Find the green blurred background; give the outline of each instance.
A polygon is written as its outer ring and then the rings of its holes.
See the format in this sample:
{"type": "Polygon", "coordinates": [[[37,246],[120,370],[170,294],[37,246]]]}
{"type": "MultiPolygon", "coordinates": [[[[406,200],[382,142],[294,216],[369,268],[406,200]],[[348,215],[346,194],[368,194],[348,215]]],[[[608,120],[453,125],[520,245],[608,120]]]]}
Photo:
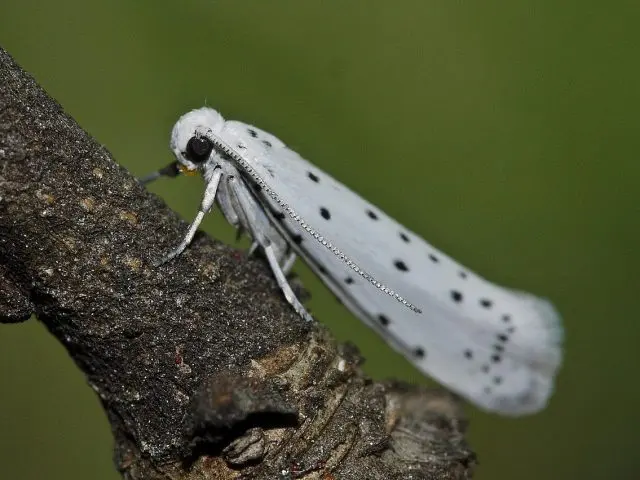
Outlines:
{"type": "MultiPolygon", "coordinates": [[[[640,462],[635,443],[640,422],[638,372],[640,325],[637,311],[640,178],[638,121],[640,73],[640,13],[636,2],[558,1],[469,2],[308,0],[304,1],[79,1],[3,0],[0,10],[0,44],[47,89],[82,126],[110,149],[116,159],[138,176],[171,161],[167,136],[177,116],[206,102],[228,118],[248,121],[281,137],[288,144],[452,256],[491,279],[551,297],[563,314],[567,333],[566,357],[550,407],[540,414],[522,419],[505,419],[468,408],[471,419],[470,439],[481,460],[476,479],[637,479],[640,462]]],[[[60,345],[36,321],[0,327],[0,479],[116,479],[109,428],[96,396],[60,345]]],[[[297,267],[313,295],[310,308],[343,340],[353,340],[367,357],[366,370],[377,379],[392,376],[418,382],[428,382],[339,305],[304,267],[297,267]]],[[[201,196],[199,180],[185,178],[160,182],[151,188],[190,221],[201,196]]],[[[233,241],[233,231],[217,214],[205,220],[204,229],[224,241],[233,241]]]]}

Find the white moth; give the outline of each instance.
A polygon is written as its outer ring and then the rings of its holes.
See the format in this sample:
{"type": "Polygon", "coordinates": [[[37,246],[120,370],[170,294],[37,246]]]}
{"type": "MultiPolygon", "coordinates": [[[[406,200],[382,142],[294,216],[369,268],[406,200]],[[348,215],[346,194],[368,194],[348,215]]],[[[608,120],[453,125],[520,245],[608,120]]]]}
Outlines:
{"type": "Polygon", "coordinates": [[[172,128],[171,147],[177,160],[168,166],[142,179],[145,184],[159,177],[199,171],[204,175],[206,187],[199,211],[181,244],[158,263],[168,262],[186,249],[203,218],[216,201],[227,220],[250,235],[254,242],[252,249],[261,247],[287,300],[305,320],[312,319],[288,285],[287,275],[298,254],[350,310],[421,370],[483,409],[508,415],[518,415],[536,412],[545,406],[552,391],[554,378],[561,362],[562,328],[560,318],[550,303],[534,296],[492,284],[433,247],[415,233],[407,229],[339,182],[288,148],[276,137],[248,124],[226,120],[212,108],[200,108],[183,115],[172,128]]]}

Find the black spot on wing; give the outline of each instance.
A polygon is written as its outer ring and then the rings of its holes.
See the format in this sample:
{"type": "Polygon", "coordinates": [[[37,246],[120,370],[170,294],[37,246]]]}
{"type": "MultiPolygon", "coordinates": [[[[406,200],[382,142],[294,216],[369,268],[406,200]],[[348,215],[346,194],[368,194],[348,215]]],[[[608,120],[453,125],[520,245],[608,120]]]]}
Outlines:
{"type": "Polygon", "coordinates": [[[322,217],[326,220],[329,220],[331,217],[330,212],[325,207],[321,207],[320,209],[320,213],[322,217]]]}
{"type": "Polygon", "coordinates": [[[416,358],[423,359],[426,357],[426,353],[424,349],[421,347],[416,347],[415,349],[414,347],[413,353],[416,358]]]}
{"type": "Polygon", "coordinates": [[[394,263],[395,267],[400,271],[407,272],[409,269],[405,263],[401,260],[396,260],[394,263]]]}
{"type": "Polygon", "coordinates": [[[493,303],[490,299],[482,298],[484,299],[480,299],[480,305],[485,308],[488,309],[489,309],[492,307],[493,303]]]}

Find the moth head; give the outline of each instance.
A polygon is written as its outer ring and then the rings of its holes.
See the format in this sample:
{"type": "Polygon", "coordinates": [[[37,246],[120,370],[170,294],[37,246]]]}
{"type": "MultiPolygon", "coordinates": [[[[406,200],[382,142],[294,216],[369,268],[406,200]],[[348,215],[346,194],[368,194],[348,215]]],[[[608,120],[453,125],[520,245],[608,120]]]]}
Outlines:
{"type": "Polygon", "coordinates": [[[192,175],[205,169],[214,152],[214,144],[211,138],[221,131],[224,121],[223,117],[213,109],[205,107],[190,112],[182,116],[175,124],[172,131],[170,146],[179,164],[179,168],[183,174],[192,175]]]}

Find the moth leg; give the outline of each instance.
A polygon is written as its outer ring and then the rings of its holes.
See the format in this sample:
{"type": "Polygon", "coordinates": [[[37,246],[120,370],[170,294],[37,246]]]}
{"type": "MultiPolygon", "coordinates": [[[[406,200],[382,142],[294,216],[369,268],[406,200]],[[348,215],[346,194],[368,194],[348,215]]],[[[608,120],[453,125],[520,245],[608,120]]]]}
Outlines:
{"type": "Polygon", "coordinates": [[[185,250],[192,240],[205,214],[209,212],[214,203],[219,182],[222,176],[222,172],[220,169],[216,169],[206,187],[201,204],[200,208],[195,218],[192,222],[185,236],[179,245],[167,255],[159,261],[154,263],[154,266],[159,266],[171,260],[182,253],[185,250]]]}
{"type": "Polygon", "coordinates": [[[257,241],[254,240],[251,245],[249,249],[247,251],[247,256],[249,257],[253,255],[256,251],[260,245],[257,241]]]}
{"type": "Polygon", "coordinates": [[[285,274],[279,264],[275,253],[271,244],[262,246],[276,280],[286,299],[300,316],[306,321],[313,321],[313,319],[298,299],[293,291],[286,278],[285,274]]]}
{"type": "Polygon", "coordinates": [[[285,275],[289,274],[297,258],[297,255],[293,252],[291,252],[284,260],[283,264],[282,265],[282,269],[285,275]]]}
{"type": "Polygon", "coordinates": [[[144,186],[152,182],[161,177],[165,176],[173,178],[179,175],[180,173],[178,161],[174,161],[168,165],[139,179],[139,180],[144,186]]]}
{"type": "MultiPolygon", "coordinates": [[[[224,188],[225,184],[229,185],[229,189],[238,188],[234,182],[236,182],[234,175],[228,175],[225,182],[221,183],[220,190],[221,194],[217,199],[224,212],[228,211],[232,212],[237,220],[234,224],[239,224],[236,233],[236,240],[240,239],[240,235],[247,232],[245,225],[251,224],[256,222],[248,219],[244,209],[239,200],[237,194],[231,194],[224,188]],[[242,221],[238,220],[242,217],[242,221]]],[[[258,224],[262,223],[268,231],[273,233],[263,235],[270,239],[277,257],[280,264],[285,274],[288,275],[295,261],[296,257],[295,253],[291,251],[287,240],[274,228],[272,228],[272,220],[265,223],[264,218],[258,224]]],[[[252,238],[252,242],[246,253],[247,257],[253,256],[261,245],[254,238],[253,232],[251,230],[248,235],[252,238]]],[[[256,203],[251,196],[252,200],[252,205],[256,203]]]]}
{"type": "MultiPolygon", "coordinates": [[[[246,186],[233,177],[229,179],[229,184],[232,192],[247,222],[247,226],[254,240],[254,244],[259,245],[263,250],[272,271],[278,284],[286,299],[292,306],[297,313],[306,321],[313,321],[312,317],[297,298],[290,285],[287,279],[271,239],[268,232],[272,232],[277,238],[281,238],[279,234],[273,228],[268,217],[267,217],[262,208],[251,195],[246,186]]],[[[289,263],[288,259],[284,263],[289,263]]]]}
{"type": "MultiPolygon", "coordinates": [[[[288,276],[297,258],[297,256],[293,251],[285,257],[280,260],[279,263],[285,275],[288,276]]],[[[247,251],[247,256],[249,257],[253,255],[256,251],[260,245],[257,241],[253,241],[250,247],[247,251]]]]}

